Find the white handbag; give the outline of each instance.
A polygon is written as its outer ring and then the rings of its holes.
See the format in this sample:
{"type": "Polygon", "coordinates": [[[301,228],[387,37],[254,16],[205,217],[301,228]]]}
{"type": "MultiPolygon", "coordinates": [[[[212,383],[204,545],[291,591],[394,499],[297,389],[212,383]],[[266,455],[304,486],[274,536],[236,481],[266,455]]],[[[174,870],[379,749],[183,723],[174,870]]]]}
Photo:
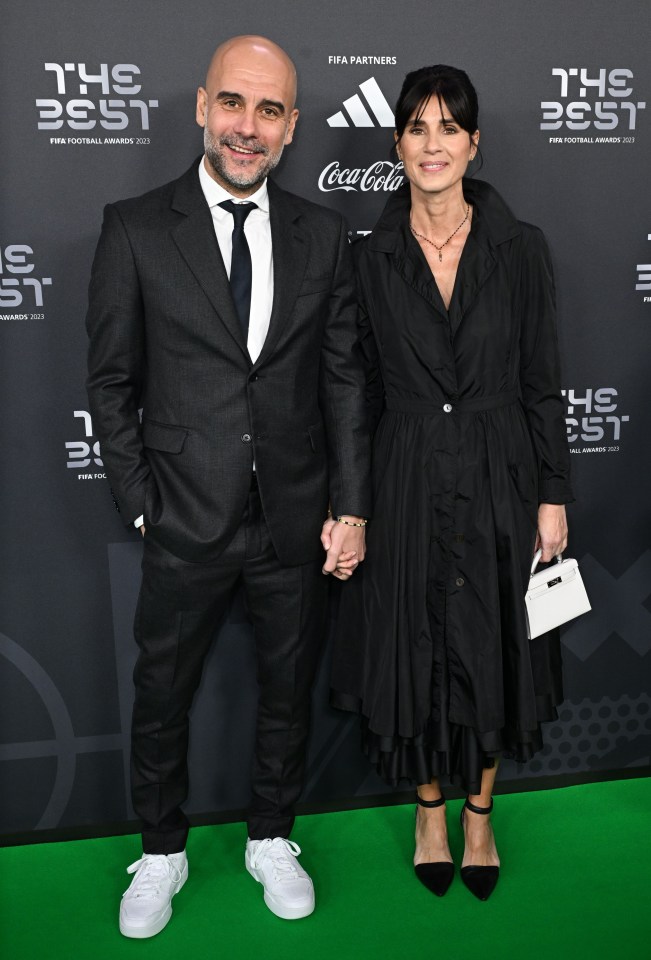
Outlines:
{"type": "Polygon", "coordinates": [[[574,559],[563,559],[561,554],[556,559],[556,564],[536,573],[536,568],[542,555],[540,548],[534,556],[529,584],[525,599],[528,627],[528,637],[532,639],[591,610],[591,608],[578,566],[578,561],[574,559]]]}

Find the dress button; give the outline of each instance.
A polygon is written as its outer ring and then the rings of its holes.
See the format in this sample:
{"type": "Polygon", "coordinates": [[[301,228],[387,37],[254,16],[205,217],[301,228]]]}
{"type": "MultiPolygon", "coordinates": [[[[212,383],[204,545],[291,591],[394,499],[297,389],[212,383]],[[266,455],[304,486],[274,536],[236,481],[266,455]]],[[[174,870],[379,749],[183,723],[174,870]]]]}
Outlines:
{"type": "Polygon", "coordinates": [[[453,412],[452,411],[452,405],[449,403],[445,403],[443,406],[443,411],[447,413],[453,412]]]}
{"type": "Polygon", "coordinates": [[[465,580],[463,578],[459,577],[455,580],[455,583],[457,587],[461,587],[465,584],[465,580]]]}
{"type": "Polygon", "coordinates": [[[246,433],[244,433],[241,437],[242,442],[246,443],[250,443],[252,438],[250,434],[246,433]]]}

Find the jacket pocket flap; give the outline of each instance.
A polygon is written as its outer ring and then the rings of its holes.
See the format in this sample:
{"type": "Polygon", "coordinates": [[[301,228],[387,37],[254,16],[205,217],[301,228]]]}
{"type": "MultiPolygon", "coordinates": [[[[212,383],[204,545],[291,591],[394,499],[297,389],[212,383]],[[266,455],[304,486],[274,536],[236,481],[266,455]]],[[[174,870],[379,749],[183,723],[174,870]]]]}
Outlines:
{"type": "Polygon", "coordinates": [[[304,277],[298,292],[298,297],[302,296],[327,292],[332,288],[332,277],[326,277],[320,278],[304,277]]]}
{"type": "Polygon", "coordinates": [[[145,447],[169,453],[181,453],[188,433],[186,428],[178,426],[161,424],[143,419],[142,434],[143,443],[145,447]]]}

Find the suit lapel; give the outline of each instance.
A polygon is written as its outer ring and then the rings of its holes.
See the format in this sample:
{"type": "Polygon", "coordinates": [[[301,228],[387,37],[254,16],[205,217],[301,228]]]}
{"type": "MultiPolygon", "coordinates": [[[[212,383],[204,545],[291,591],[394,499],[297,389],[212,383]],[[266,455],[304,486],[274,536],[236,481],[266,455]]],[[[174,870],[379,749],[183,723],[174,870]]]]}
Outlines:
{"type": "Polygon", "coordinates": [[[271,355],[277,344],[281,334],[289,320],[300,288],[308,261],[309,249],[309,239],[298,223],[300,215],[294,205],[292,197],[272,182],[268,181],[273,258],[274,286],[273,303],[268,333],[261,352],[254,366],[258,366],[271,355]]]}
{"type": "Polygon", "coordinates": [[[212,306],[228,331],[249,362],[250,358],[232,299],[230,286],[215,234],[212,216],[201,187],[197,170],[198,162],[177,182],[171,207],[185,216],[171,232],[177,248],[203,290],[212,306]]]}

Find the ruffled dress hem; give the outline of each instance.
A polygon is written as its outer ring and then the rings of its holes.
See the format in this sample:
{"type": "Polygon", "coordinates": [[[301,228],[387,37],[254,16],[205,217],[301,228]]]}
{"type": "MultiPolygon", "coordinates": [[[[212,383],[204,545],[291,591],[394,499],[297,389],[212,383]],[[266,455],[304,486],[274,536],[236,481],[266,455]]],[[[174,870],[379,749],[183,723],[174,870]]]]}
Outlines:
{"type": "Polygon", "coordinates": [[[537,726],[532,730],[520,730],[507,726],[499,730],[477,731],[470,727],[431,717],[424,731],[413,737],[387,736],[372,730],[368,718],[363,713],[361,700],[354,696],[332,690],[330,703],[336,708],[360,715],[363,752],[375,767],[379,776],[388,784],[395,787],[406,781],[411,785],[428,783],[434,778],[443,778],[471,795],[481,793],[482,770],[494,767],[496,759],[504,757],[521,764],[528,762],[542,747],[541,723],[556,720],[558,700],[548,695],[536,697],[537,726]]]}

